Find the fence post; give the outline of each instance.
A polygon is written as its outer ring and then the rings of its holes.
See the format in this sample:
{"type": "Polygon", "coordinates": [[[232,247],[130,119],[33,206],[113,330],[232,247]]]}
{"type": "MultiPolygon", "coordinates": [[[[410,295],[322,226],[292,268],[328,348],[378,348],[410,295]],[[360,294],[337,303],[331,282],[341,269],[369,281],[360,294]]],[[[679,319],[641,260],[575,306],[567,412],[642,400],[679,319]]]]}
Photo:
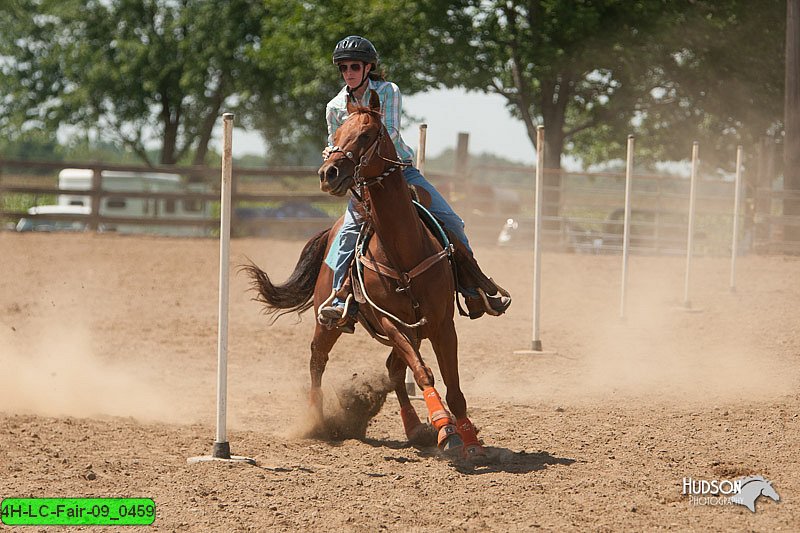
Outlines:
{"type": "Polygon", "coordinates": [[[92,167],[92,174],[91,197],[91,211],[89,221],[89,228],[93,231],[98,231],[99,227],[100,210],[102,190],[102,171],[100,167],[92,167]]]}
{"type": "Polygon", "coordinates": [[[416,166],[420,173],[424,175],[425,162],[426,158],[426,146],[427,124],[422,123],[419,127],[419,141],[417,153],[417,159],[416,166]]]}
{"type": "Polygon", "coordinates": [[[458,135],[455,155],[454,168],[454,180],[451,181],[450,192],[449,190],[450,201],[453,201],[456,193],[455,188],[455,181],[460,180],[466,186],[468,183],[466,177],[468,169],[469,159],[468,145],[469,143],[469,134],[464,132],[459,132],[458,135]]]}

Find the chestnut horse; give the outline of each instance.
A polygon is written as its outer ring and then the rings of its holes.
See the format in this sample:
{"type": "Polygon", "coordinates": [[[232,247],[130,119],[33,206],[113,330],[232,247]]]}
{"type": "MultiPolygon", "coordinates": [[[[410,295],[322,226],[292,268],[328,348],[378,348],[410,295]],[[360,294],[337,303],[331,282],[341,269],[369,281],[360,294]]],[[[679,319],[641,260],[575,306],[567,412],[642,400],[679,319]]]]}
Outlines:
{"type": "MultiPolygon", "coordinates": [[[[319,170],[322,191],[342,197],[351,189],[365,215],[365,223],[375,231],[360,259],[364,266],[361,277],[369,305],[360,305],[358,320],[368,329],[382,337],[392,348],[386,364],[400,404],[405,433],[412,444],[421,436],[423,427],[403,385],[406,367],[410,367],[425,400],[430,420],[438,434],[438,445],[441,450],[470,457],[482,456],[485,452],[467,415],[467,405],[459,384],[458,361],[458,341],[454,323],[454,279],[447,253],[419,218],[393,144],[382,122],[379,99],[373,91],[369,107],[348,106],[349,117],[336,131],[334,148],[319,170]],[[445,408],[434,386],[434,376],[419,354],[421,339],[430,339],[447,390],[446,399],[452,414],[445,408]]],[[[243,267],[253,279],[253,285],[268,313],[302,312],[310,308],[312,296],[315,311],[331,299],[332,270],[323,263],[342,222],[341,218],[333,227],[318,234],[307,243],[291,277],[282,285],[273,285],[266,274],[253,264],[243,267]]],[[[317,323],[311,345],[311,381],[310,400],[316,416],[322,419],[321,379],[331,350],[342,332],[337,328],[330,329],[317,323]]]]}

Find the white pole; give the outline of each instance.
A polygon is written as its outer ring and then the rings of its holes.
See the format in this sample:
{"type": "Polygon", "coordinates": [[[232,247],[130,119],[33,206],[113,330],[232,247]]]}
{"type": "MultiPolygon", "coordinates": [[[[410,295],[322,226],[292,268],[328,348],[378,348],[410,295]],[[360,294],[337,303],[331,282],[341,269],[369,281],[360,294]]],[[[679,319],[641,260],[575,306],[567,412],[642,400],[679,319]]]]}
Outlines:
{"type": "Polygon", "coordinates": [[[231,455],[226,433],[227,369],[229,290],[229,253],[232,183],[232,135],[234,114],[230,113],[223,113],[223,147],[221,173],[220,249],[219,315],[218,332],[217,406],[217,419],[216,436],[211,456],[191,457],[187,460],[190,464],[209,461],[243,462],[256,464],[254,459],[242,456],[231,455]]]}
{"type": "Polygon", "coordinates": [[[417,154],[417,168],[421,174],[424,174],[425,161],[426,157],[426,144],[427,124],[422,123],[419,127],[419,142],[417,154]]]}
{"type": "Polygon", "coordinates": [[[226,459],[230,459],[230,449],[226,434],[227,371],[228,325],[229,293],[229,255],[232,181],[232,134],[234,115],[226,112],[223,116],[223,146],[221,180],[220,248],[219,314],[218,339],[217,420],[216,437],[213,453],[214,457],[218,457],[226,459]]]}
{"type": "Polygon", "coordinates": [[[540,281],[541,259],[541,229],[543,198],[543,187],[544,157],[545,151],[544,146],[544,126],[537,126],[537,162],[536,169],[535,202],[534,245],[533,292],[532,351],[542,351],[542,344],[540,338],[540,289],[541,285],[540,281]]]}
{"type": "Polygon", "coordinates": [[[694,226],[695,218],[696,188],[698,159],[699,145],[699,141],[694,141],[692,151],[691,178],[689,200],[688,226],[687,245],[687,253],[684,295],[683,306],[690,309],[691,305],[689,298],[690,274],[693,249],[694,226]]]}
{"type": "Polygon", "coordinates": [[[734,203],[733,226],[733,231],[731,251],[731,265],[730,290],[735,292],[735,274],[736,260],[738,253],[738,247],[739,237],[738,232],[740,211],[741,177],[742,168],[743,146],[737,146],[736,165],[734,203]]]}
{"type": "Polygon", "coordinates": [[[630,232],[631,196],[633,165],[634,139],[634,135],[628,135],[627,142],[626,176],[625,187],[624,211],[623,228],[622,272],[620,311],[620,318],[625,319],[626,298],[628,277],[628,263],[630,232]]]}
{"type": "MultiPolygon", "coordinates": [[[[417,159],[416,166],[420,173],[424,174],[425,161],[426,155],[426,142],[427,124],[422,123],[419,127],[419,143],[417,153],[417,159]]],[[[405,376],[405,387],[409,397],[417,397],[416,384],[412,370],[407,366],[405,376]]]]}

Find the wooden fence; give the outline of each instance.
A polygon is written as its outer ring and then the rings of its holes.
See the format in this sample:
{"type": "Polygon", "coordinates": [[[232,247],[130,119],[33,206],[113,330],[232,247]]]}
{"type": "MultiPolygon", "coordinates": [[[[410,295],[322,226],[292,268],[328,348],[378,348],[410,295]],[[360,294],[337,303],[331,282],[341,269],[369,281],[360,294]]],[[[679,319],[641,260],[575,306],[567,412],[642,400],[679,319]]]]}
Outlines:
{"type": "MultiPolygon", "coordinates": [[[[205,202],[218,207],[220,169],[205,167],[153,167],[91,163],[0,160],[0,217],[8,221],[35,216],[9,206],[14,195],[34,195],[34,199],[69,194],[79,194],[91,197],[91,215],[46,215],[50,218],[86,221],[92,230],[118,224],[149,226],[195,226],[211,234],[219,224],[218,216],[190,220],[166,217],[112,217],[100,212],[101,199],[116,195],[160,201],[175,200],[205,202]],[[102,172],[106,171],[159,172],[182,175],[186,181],[205,184],[205,192],[110,191],[103,187],[102,172]],[[58,189],[56,173],[63,168],[90,169],[94,177],[90,190],[58,189]]],[[[533,167],[481,165],[476,159],[471,165],[467,156],[456,163],[457,172],[425,172],[467,223],[470,239],[480,243],[495,243],[509,218],[518,226],[504,243],[510,246],[531,247],[533,227],[533,167]]],[[[546,216],[543,234],[550,249],[590,253],[616,253],[621,247],[624,173],[575,173],[560,171],[559,187],[551,188],[545,198],[557,198],[557,203],[545,205],[545,212],[558,214],[546,216]]],[[[250,168],[233,166],[233,203],[240,208],[293,204],[312,205],[328,213],[330,217],[237,218],[235,209],[232,219],[233,234],[305,237],[328,226],[344,208],[344,200],[320,192],[315,167],[250,168]]],[[[644,253],[685,253],[689,182],[685,176],[634,174],[632,217],[632,250],[644,253]]],[[[800,243],[786,243],[783,238],[784,227],[800,224],[800,220],[782,215],[782,202],[800,195],[748,183],[743,194],[741,225],[741,250],[772,253],[800,253],[800,243]]],[[[733,219],[733,182],[705,177],[698,184],[696,252],[723,255],[730,250],[733,219]]]]}

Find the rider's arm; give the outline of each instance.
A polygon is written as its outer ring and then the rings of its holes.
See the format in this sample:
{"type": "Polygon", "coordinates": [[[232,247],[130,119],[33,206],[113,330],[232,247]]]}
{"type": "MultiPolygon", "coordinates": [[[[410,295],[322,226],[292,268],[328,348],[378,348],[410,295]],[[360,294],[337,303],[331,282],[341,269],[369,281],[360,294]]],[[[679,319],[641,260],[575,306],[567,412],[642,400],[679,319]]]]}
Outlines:
{"type": "Polygon", "coordinates": [[[340,114],[336,108],[330,104],[326,108],[326,119],[328,131],[328,146],[332,147],[334,144],[334,136],[336,131],[342,123],[340,116],[340,114]]]}
{"type": "Polygon", "coordinates": [[[402,99],[400,91],[397,85],[393,83],[388,83],[385,90],[384,100],[382,104],[384,115],[384,124],[393,142],[397,146],[400,135],[402,99]]]}
{"type": "Polygon", "coordinates": [[[335,107],[330,104],[326,108],[326,120],[328,131],[327,145],[323,150],[322,154],[323,160],[327,160],[331,149],[334,145],[334,136],[336,131],[341,124],[341,121],[335,107]]]}

